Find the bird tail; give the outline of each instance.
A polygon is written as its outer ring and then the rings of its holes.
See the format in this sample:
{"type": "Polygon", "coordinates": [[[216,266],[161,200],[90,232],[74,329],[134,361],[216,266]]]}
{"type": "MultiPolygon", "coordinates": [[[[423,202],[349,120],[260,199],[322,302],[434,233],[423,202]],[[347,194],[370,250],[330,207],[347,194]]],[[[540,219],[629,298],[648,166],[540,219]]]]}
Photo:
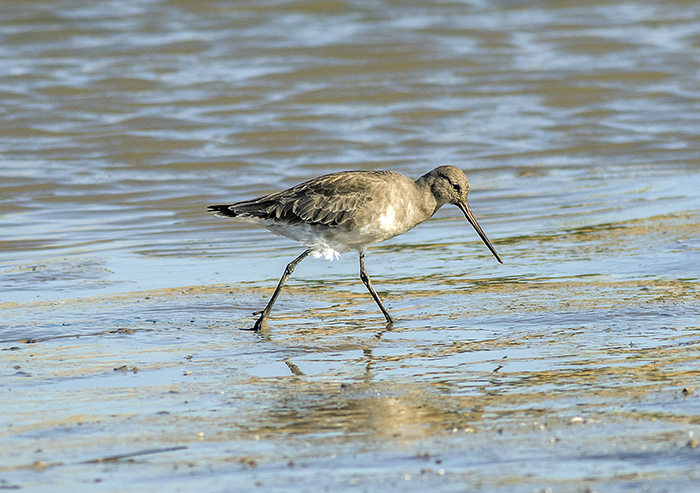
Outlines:
{"type": "Polygon", "coordinates": [[[208,206],[208,212],[215,212],[216,216],[223,217],[235,217],[238,215],[235,211],[231,209],[231,205],[230,204],[226,205],[212,205],[208,206]]]}

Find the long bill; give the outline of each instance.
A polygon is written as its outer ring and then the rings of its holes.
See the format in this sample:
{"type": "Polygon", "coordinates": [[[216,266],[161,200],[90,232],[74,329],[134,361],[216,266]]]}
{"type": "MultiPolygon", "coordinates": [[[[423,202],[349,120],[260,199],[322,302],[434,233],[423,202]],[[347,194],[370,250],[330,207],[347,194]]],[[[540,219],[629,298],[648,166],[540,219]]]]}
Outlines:
{"type": "Polygon", "coordinates": [[[474,228],[482,240],[492,253],[501,265],[503,261],[496,251],[495,249],[477,221],[468,203],[464,202],[465,203],[458,203],[457,205],[464,214],[466,218],[469,222],[474,228]]]}

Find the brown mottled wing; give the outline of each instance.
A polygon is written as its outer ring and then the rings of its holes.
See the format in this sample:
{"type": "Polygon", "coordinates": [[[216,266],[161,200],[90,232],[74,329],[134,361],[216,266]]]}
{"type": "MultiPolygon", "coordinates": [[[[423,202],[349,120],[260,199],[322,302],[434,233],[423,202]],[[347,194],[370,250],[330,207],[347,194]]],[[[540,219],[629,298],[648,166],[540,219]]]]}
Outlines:
{"type": "Polygon", "coordinates": [[[227,206],[210,206],[210,210],[220,212],[218,214],[235,217],[253,217],[265,220],[283,221],[292,224],[303,222],[322,225],[352,227],[358,209],[372,200],[372,192],[385,178],[389,172],[379,171],[352,171],[325,175],[300,184],[289,189],[252,200],[240,202],[227,206]]]}

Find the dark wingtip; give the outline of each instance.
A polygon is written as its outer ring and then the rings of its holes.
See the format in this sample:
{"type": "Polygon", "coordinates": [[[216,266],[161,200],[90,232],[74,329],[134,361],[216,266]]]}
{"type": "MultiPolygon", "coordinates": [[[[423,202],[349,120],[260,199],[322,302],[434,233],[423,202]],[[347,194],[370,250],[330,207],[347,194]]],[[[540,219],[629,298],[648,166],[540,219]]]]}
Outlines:
{"type": "Polygon", "coordinates": [[[229,205],[209,205],[207,212],[213,212],[219,215],[231,217],[235,217],[236,213],[231,210],[229,205]]]}

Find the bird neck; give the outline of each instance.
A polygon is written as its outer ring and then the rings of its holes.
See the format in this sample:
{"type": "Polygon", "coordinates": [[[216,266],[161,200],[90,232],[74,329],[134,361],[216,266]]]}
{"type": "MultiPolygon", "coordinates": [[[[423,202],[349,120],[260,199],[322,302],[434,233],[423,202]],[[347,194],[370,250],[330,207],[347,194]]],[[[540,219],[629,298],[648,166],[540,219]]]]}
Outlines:
{"type": "Polygon", "coordinates": [[[425,211],[427,217],[432,217],[446,202],[439,199],[433,191],[434,178],[431,174],[427,174],[415,180],[416,188],[421,198],[421,209],[425,211]]]}

